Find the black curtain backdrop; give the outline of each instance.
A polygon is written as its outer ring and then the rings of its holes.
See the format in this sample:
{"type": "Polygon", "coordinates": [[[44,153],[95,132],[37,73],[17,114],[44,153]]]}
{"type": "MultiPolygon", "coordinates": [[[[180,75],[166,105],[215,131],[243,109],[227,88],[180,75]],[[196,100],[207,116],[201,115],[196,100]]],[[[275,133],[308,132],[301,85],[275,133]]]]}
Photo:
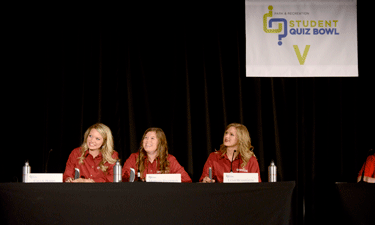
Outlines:
{"type": "Polygon", "coordinates": [[[263,181],[267,182],[267,168],[273,158],[278,168],[278,181],[296,181],[293,206],[294,223],[315,223],[331,214],[333,203],[331,190],[335,181],[354,182],[369,149],[374,147],[374,120],[373,113],[374,99],[372,74],[368,68],[367,45],[362,44],[366,35],[361,33],[361,24],[365,19],[358,18],[359,62],[360,77],[356,78],[246,78],[245,51],[245,8],[243,0],[225,4],[179,3],[172,4],[160,3],[105,7],[92,10],[87,8],[77,9],[73,7],[51,6],[46,11],[34,5],[30,8],[26,6],[16,10],[7,20],[7,41],[2,44],[9,50],[5,64],[12,69],[4,71],[3,86],[5,91],[3,95],[5,131],[7,138],[2,161],[1,182],[22,182],[22,165],[29,160],[33,172],[63,172],[70,152],[81,144],[85,130],[94,123],[101,122],[109,126],[113,133],[116,148],[123,163],[130,154],[138,150],[143,132],[150,127],[160,127],[166,132],[170,154],[174,155],[196,183],[201,175],[203,166],[209,154],[221,145],[225,127],[232,122],[242,123],[248,128],[259,164],[263,181]]]}

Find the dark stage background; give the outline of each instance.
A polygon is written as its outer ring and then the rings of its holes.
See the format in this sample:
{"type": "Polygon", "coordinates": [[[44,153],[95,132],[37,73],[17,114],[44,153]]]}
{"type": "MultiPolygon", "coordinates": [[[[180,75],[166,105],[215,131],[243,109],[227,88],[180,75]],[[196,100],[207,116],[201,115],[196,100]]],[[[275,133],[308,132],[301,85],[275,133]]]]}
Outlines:
{"type": "Polygon", "coordinates": [[[226,125],[233,122],[243,123],[249,130],[262,173],[262,180],[267,182],[267,168],[273,158],[277,164],[279,181],[296,181],[293,206],[295,223],[313,223],[330,217],[333,204],[332,194],[335,181],[354,182],[369,149],[374,147],[374,120],[373,116],[374,96],[369,61],[363,56],[368,51],[364,41],[365,35],[360,24],[366,20],[359,17],[359,78],[245,78],[245,9],[243,1],[229,1],[228,5],[220,3],[215,5],[190,3],[166,4],[159,3],[105,7],[94,10],[69,7],[51,6],[45,11],[34,5],[30,8],[25,5],[8,18],[6,35],[10,39],[3,43],[9,50],[5,64],[12,69],[3,71],[3,90],[7,90],[3,95],[5,131],[7,137],[1,171],[1,182],[20,182],[22,178],[22,165],[29,159],[33,173],[48,171],[62,173],[71,150],[80,145],[85,130],[94,123],[101,122],[109,126],[113,132],[116,148],[123,163],[130,154],[137,151],[144,131],[150,127],[160,127],[166,132],[170,153],[175,156],[196,183],[199,179],[204,164],[209,154],[220,146],[226,125]],[[50,151],[48,166],[46,162],[50,151]]]}

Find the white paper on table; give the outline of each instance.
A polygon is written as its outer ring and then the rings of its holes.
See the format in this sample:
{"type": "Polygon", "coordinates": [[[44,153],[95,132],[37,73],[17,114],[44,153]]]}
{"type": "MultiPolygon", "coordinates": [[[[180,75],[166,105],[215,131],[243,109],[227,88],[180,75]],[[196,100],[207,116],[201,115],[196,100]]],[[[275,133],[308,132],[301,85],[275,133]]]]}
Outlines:
{"type": "Polygon", "coordinates": [[[147,174],[146,177],[146,182],[155,182],[172,183],[181,183],[181,174],[147,174]]]}
{"type": "Polygon", "coordinates": [[[63,181],[63,174],[61,173],[29,173],[27,176],[27,183],[62,183],[63,181]]]}
{"type": "Polygon", "coordinates": [[[223,180],[224,183],[254,183],[259,182],[258,177],[258,173],[224,173],[223,176],[224,179],[223,180]]]}

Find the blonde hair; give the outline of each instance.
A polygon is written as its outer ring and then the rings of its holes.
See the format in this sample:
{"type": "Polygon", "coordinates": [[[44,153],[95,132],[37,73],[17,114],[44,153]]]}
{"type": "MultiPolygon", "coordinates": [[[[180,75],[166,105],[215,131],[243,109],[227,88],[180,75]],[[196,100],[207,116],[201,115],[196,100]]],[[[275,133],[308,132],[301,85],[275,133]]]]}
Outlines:
{"type": "Polygon", "coordinates": [[[89,134],[92,129],[96,129],[99,132],[103,139],[103,143],[100,149],[100,151],[102,154],[102,158],[103,158],[99,165],[101,170],[105,173],[109,166],[105,166],[106,161],[107,162],[113,165],[116,161],[116,159],[112,158],[113,153],[115,152],[114,147],[113,138],[111,130],[105,125],[101,123],[96,123],[87,129],[84,135],[84,140],[81,146],[81,156],[77,159],[79,159],[79,164],[83,164],[84,162],[86,151],[89,149],[87,145],[87,139],[89,134]]]}
{"type": "MultiPolygon", "coordinates": [[[[253,155],[255,157],[254,151],[253,153],[254,148],[251,144],[251,139],[248,130],[244,125],[237,123],[232,123],[227,126],[225,131],[232,127],[235,127],[237,132],[236,133],[236,134],[238,138],[238,146],[237,150],[238,150],[240,155],[243,162],[241,165],[243,169],[253,155]]],[[[220,144],[220,152],[222,153],[222,157],[227,152],[227,148],[224,144],[220,144]]]]}
{"type": "Polygon", "coordinates": [[[139,156],[136,160],[136,164],[139,165],[138,167],[141,174],[141,178],[144,178],[143,173],[147,168],[148,163],[145,163],[145,159],[147,155],[147,153],[144,149],[143,144],[143,142],[147,133],[152,131],[155,132],[158,140],[157,152],[157,156],[156,160],[160,161],[156,161],[158,168],[162,174],[167,173],[169,173],[169,161],[167,160],[168,154],[168,146],[166,138],[164,131],[160,128],[150,128],[145,131],[140,144],[140,151],[139,156]]]}

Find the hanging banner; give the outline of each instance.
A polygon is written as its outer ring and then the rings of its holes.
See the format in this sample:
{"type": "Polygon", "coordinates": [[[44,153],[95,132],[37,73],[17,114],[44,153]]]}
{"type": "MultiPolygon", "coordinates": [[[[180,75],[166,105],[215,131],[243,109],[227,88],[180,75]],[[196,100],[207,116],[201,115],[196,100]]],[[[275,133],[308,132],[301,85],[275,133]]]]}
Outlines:
{"type": "Polygon", "coordinates": [[[357,28],[357,0],[302,0],[298,1],[278,0],[246,0],[246,77],[358,77],[357,28]]]}

